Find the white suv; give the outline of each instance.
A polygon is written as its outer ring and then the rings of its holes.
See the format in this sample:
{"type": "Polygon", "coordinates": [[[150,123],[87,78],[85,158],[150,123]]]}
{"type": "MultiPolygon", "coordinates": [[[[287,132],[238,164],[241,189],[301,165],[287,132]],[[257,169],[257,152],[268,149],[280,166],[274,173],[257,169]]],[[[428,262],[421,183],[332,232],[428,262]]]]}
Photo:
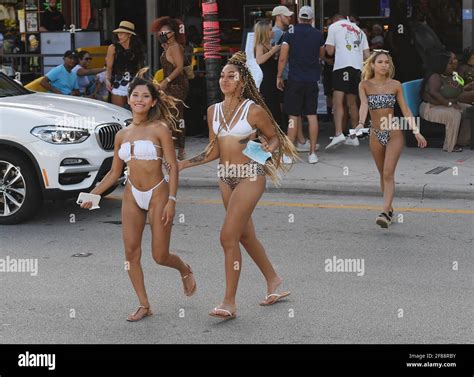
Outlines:
{"type": "Polygon", "coordinates": [[[124,109],[107,103],[77,97],[31,92],[9,78],[0,72],[0,224],[14,224],[30,219],[39,209],[43,200],[62,199],[76,196],[80,191],[89,191],[101,180],[110,169],[113,157],[115,134],[130,121],[131,113],[124,109]]]}

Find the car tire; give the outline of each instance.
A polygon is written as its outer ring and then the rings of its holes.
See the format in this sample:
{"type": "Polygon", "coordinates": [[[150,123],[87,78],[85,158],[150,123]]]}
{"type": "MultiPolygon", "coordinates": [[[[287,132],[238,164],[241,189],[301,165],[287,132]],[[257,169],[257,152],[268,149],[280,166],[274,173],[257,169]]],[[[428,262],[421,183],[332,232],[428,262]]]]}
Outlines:
{"type": "Polygon", "coordinates": [[[0,225],[11,225],[20,223],[29,220],[35,216],[42,204],[43,200],[40,187],[35,170],[27,159],[11,151],[0,151],[0,225]]]}

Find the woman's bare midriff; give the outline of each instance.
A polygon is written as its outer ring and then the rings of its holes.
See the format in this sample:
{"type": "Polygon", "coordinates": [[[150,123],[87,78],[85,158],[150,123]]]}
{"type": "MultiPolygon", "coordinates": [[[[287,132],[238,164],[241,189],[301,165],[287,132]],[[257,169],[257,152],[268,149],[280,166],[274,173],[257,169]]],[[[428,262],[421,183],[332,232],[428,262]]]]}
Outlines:
{"type": "Polygon", "coordinates": [[[137,160],[133,159],[128,162],[128,169],[129,177],[135,188],[141,191],[146,191],[152,188],[162,181],[164,177],[162,170],[162,160],[153,160],[149,161],[143,160],[137,160]]]}
{"type": "Polygon", "coordinates": [[[225,163],[232,164],[244,164],[249,163],[250,159],[242,153],[246,146],[248,141],[256,139],[255,133],[248,137],[236,136],[227,136],[218,138],[218,142],[220,157],[220,163],[225,164],[225,163]]]}
{"type": "Polygon", "coordinates": [[[393,109],[390,108],[386,109],[369,110],[372,123],[371,129],[382,130],[393,130],[386,127],[393,123],[394,117],[394,113],[393,109]]]}

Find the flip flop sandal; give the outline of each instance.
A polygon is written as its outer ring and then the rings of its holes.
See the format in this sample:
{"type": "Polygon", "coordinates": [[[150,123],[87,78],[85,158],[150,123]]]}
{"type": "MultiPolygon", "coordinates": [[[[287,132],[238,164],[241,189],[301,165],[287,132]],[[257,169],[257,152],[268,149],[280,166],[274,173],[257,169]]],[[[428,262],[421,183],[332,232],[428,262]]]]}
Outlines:
{"type": "Polygon", "coordinates": [[[236,313],[233,313],[225,309],[219,308],[216,307],[211,313],[209,313],[210,316],[218,318],[225,320],[234,319],[236,318],[236,313]],[[222,312],[225,314],[218,314],[218,312],[222,312]]]}
{"type": "Polygon", "coordinates": [[[279,294],[274,293],[266,296],[264,301],[268,301],[270,298],[274,298],[269,302],[261,302],[260,305],[263,306],[269,306],[274,304],[283,298],[284,298],[290,295],[291,293],[290,291],[286,291],[279,294]]]}
{"type": "Polygon", "coordinates": [[[129,316],[126,320],[130,322],[136,322],[141,320],[149,316],[153,315],[153,313],[150,309],[150,307],[146,307],[142,305],[140,305],[134,313],[129,316]],[[137,319],[131,319],[131,317],[133,317],[137,315],[140,310],[141,309],[145,309],[147,310],[145,314],[139,318],[137,319]]]}
{"type": "Polygon", "coordinates": [[[380,226],[385,229],[388,228],[391,222],[391,218],[387,213],[383,212],[381,213],[380,213],[376,219],[376,224],[380,226]]]}

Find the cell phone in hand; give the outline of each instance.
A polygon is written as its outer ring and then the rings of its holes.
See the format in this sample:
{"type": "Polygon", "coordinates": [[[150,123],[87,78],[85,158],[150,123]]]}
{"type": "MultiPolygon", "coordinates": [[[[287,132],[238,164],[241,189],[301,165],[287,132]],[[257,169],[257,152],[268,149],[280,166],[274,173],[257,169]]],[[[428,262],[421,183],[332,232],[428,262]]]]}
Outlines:
{"type": "Polygon", "coordinates": [[[78,197],[77,201],[76,202],[77,204],[82,205],[83,203],[92,202],[92,208],[90,208],[90,210],[97,209],[101,208],[98,205],[102,196],[88,193],[81,192],[78,197]]]}

